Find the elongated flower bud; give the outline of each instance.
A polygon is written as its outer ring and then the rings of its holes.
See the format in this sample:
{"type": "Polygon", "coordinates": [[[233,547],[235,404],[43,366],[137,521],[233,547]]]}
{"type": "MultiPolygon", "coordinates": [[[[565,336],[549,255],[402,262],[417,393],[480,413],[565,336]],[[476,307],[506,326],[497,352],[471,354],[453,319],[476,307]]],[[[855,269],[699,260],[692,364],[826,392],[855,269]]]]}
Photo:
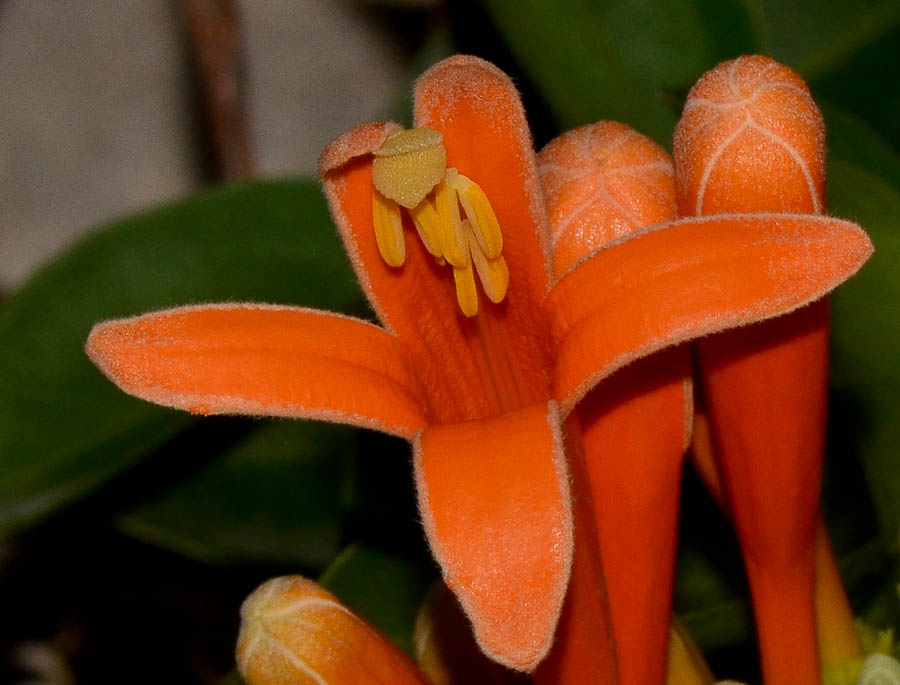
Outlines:
{"type": "MultiPolygon", "coordinates": [[[[783,317],[701,340],[697,344],[699,366],[709,411],[709,429],[714,452],[742,546],[753,595],[765,680],[771,684],[820,682],[813,603],[814,565],[827,395],[828,319],[827,301],[821,300],[783,317]]],[[[675,136],[675,160],[679,210],[684,216],[728,212],[792,212],[821,213],[824,209],[824,130],[821,115],[802,80],[790,70],[766,57],[750,56],[723,63],[702,77],[691,90],[675,136]]]]}
{"type": "MultiPolygon", "coordinates": [[[[690,365],[687,347],[681,346],[634,363],[603,382],[579,404],[577,414],[581,424],[595,516],[608,592],[620,681],[624,685],[663,683],[666,674],[681,464],[691,420],[690,365]]],[[[603,122],[573,130],[552,141],[538,156],[549,211],[554,250],[554,271],[559,275],[588,254],[617,239],[675,217],[675,193],[671,160],[657,144],[621,123],[603,122]]]]}
{"type": "Polygon", "coordinates": [[[263,685],[283,683],[308,683],[312,685],[352,683],[362,685],[422,685],[428,682],[408,657],[379,632],[340,603],[336,598],[313,582],[298,575],[272,579],[263,584],[246,599],[241,609],[241,627],[236,654],[239,671],[248,685],[263,685]]]}
{"type": "Polygon", "coordinates": [[[705,74],[691,89],[675,133],[674,154],[679,212],[683,216],[736,212],[796,212],[821,213],[824,207],[825,161],[825,136],[823,119],[805,83],[795,72],[767,57],[747,56],[723,63],[705,74]]]}

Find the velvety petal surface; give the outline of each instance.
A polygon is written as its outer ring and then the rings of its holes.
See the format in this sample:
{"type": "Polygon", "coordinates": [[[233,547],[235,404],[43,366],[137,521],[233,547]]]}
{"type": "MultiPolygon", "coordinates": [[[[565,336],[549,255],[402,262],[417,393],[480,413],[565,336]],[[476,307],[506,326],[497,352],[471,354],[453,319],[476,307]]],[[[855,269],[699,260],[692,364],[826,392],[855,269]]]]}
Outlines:
{"type": "Polygon", "coordinates": [[[729,215],[684,219],[650,229],[598,251],[579,264],[558,283],[549,297],[556,334],[560,343],[554,380],[554,393],[565,415],[599,380],[632,361],[667,346],[723,330],[782,315],[819,298],[855,273],[873,252],[870,240],[858,226],[846,221],[809,215],[781,214],[729,215]],[[603,290],[597,293],[595,283],[604,283],[603,290]]]}
{"type": "Polygon", "coordinates": [[[549,270],[545,217],[530,136],[519,97],[509,78],[490,63],[471,57],[453,57],[438,64],[420,77],[416,87],[416,125],[431,127],[442,134],[449,164],[481,186],[492,205],[503,234],[503,254],[509,269],[509,290],[500,304],[490,303],[479,286],[479,313],[470,319],[463,315],[457,302],[451,267],[439,264],[426,251],[406,219],[406,260],[401,267],[388,267],[377,250],[373,223],[372,151],[397,127],[391,124],[362,126],[332,143],[321,157],[320,170],[332,211],[363,288],[383,324],[403,340],[427,392],[429,423],[450,423],[490,416],[546,400],[549,394],[551,350],[548,327],[539,306],[548,288],[549,270]]]}
{"type": "Polygon", "coordinates": [[[557,407],[553,402],[525,408],[498,418],[427,428],[415,442],[415,473],[421,513],[428,539],[449,588],[456,594],[473,625],[476,638],[483,651],[497,661],[517,670],[532,671],[550,649],[568,583],[573,547],[569,485],[557,407]]]}
{"type": "Polygon", "coordinates": [[[603,121],[569,131],[552,140],[538,154],[539,167],[547,204],[552,239],[554,272],[558,278],[581,258],[613,241],[650,226],[670,220],[676,216],[674,174],[671,160],[663,148],[625,124],[603,121]]]}
{"type": "Polygon", "coordinates": [[[125,392],[156,403],[204,414],[248,414],[320,419],[362,426],[410,438],[425,425],[416,382],[406,366],[403,345],[393,336],[376,326],[348,317],[299,308],[249,304],[225,304],[177,308],[95,325],[85,347],[92,361],[125,392]]]}

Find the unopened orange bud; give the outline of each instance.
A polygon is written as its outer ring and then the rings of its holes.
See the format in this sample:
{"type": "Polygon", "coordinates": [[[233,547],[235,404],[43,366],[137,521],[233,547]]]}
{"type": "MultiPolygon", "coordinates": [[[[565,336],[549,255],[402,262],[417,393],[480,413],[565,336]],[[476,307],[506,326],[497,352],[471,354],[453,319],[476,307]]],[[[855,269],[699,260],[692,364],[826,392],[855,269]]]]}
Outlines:
{"type": "Polygon", "coordinates": [[[682,117],[675,131],[674,146],[679,212],[684,216],[731,212],[797,212],[820,213],[824,210],[825,134],[822,116],[803,80],[789,68],[763,56],[744,56],[721,64],[704,75],[689,92],[682,117]]]}
{"type": "MultiPolygon", "coordinates": [[[[636,362],[599,385],[579,404],[577,414],[581,427],[597,532],[608,593],[620,684],[632,685],[665,681],[676,540],[676,526],[681,466],[691,412],[688,349],[684,345],[636,362]]],[[[538,158],[550,219],[555,274],[560,277],[577,261],[618,239],[676,218],[675,187],[672,162],[666,152],[652,141],[622,123],[602,122],[573,130],[552,141],[540,153],[538,158]]]]}
{"type": "Polygon", "coordinates": [[[408,657],[375,629],[344,606],[332,595],[312,581],[299,576],[286,576],[267,581],[247,598],[241,608],[241,626],[236,653],[238,668],[248,685],[263,685],[279,683],[386,685],[421,684],[427,682],[408,657]]]}
{"type": "Polygon", "coordinates": [[[654,224],[669,220],[675,216],[673,167],[668,154],[652,140],[621,123],[605,121],[573,129],[552,141],[539,154],[539,168],[545,192],[554,248],[554,272],[557,277],[566,272],[575,262],[612,241],[654,224]]]}

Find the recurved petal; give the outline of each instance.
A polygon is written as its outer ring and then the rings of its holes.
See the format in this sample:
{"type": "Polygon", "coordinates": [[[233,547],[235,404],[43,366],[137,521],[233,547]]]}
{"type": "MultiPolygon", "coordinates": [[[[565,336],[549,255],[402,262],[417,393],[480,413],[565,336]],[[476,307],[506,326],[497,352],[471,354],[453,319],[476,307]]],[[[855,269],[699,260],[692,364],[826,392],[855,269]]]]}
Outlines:
{"type": "Polygon", "coordinates": [[[570,495],[557,406],[552,402],[522,409],[496,418],[427,428],[415,443],[415,472],[421,515],[432,550],[442,569],[446,584],[455,592],[474,627],[476,640],[487,655],[512,669],[531,672],[549,651],[569,578],[573,547],[570,495]]]}
{"type": "Polygon", "coordinates": [[[383,635],[340,603],[336,598],[313,582],[300,576],[287,576],[269,580],[252,593],[241,606],[241,627],[236,653],[238,668],[248,685],[272,685],[283,683],[318,685],[339,685],[349,683],[361,685],[425,685],[427,680],[409,659],[383,635]]]}
{"type": "Polygon", "coordinates": [[[864,231],[848,221],[811,215],[783,214],[734,214],[684,219],[655,227],[597,251],[570,271],[551,292],[549,305],[559,345],[553,390],[564,415],[601,379],[636,359],[668,346],[720,331],[785,314],[819,298],[853,275],[871,255],[873,247],[864,231]]]}
{"type": "Polygon", "coordinates": [[[468,683],[475,683],[487,685],[526,685],[533,682],[529,676],[506,668],[487,658],[474,640],[471,625],[454,596],[442,581],[438,580],[433,583],[417,616],[414,631],[415,653],[417,663],[434,685],[450,685],[468,683]]]}
{"type": "Polygon", "coordinates": [[[309,309],[253,304],[223,304],[177,308],[95,325],[86,344],[86,352],[103,373],[127,393],[160,404],[203,414],[244,414],[309,418],[353,424],[410,438],[425,425],[416,383],[405,362],[405,348],[394,336],[371,324],[344,316],[309,309]]]}

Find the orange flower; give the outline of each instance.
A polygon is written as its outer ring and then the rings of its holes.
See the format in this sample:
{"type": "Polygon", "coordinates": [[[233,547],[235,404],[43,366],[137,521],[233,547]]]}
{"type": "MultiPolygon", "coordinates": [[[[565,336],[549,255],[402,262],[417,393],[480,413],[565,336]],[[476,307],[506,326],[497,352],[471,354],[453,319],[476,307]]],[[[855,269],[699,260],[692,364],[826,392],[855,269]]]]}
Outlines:
{"type": "MultiPolygon", "coordinates": [[[[696,451],[708,481],[718,480],[708,461],[715,458],[742,546],[753,596],[766,683],[814,683],[820,680],[813,595],[817,529],[820,524],[819,499],[827,396],[828,306],[825,298],[780,319],[697,341],[698,361],[709,416],[699,426],[696,451]]],[[[680,209],[683,214],[712,215],[721,212],[805,212],[797,217],[812,217],[824,211],[825,156],[823,119],[803,81],[794,72],[766,57],[752,56],[723,63],[702,77],[690,92],[675,137],[675,157],[680,209]]],[[[831,598],[822,603],[823,618],[849,615],[838,579],[829,574],[821,579],[831,598]]],[[[853,652],[852,621],[849,641],[842,635],[833,649],[844,657],[853,652]]],[[[819,542],[820,563],[834,571],[826,536],[819,542]]],[[[810,249],[810,259],[820,258],[810,249]]]]}
{"type": "MultiPolygon", "coordinates": [[[[688,347],[679,346],[634,363],[600,384],[579,404],[577,413],[581,426],[617,654],[620,682],[624,685],[658,684],[665,680],[677,532],[678,500],[682,459],[688,441],[693,411],[688,347]]],[[[550,142],[538,156],[549,212],[556,273],[565,273],[574,263],[596,249],[652,225],[672,220],[676,214],[674,174],[671,159],[662,148],[622,123],[602,122],[573,130],[550,142]]]]}
{"type": "MultiPolygon", "coordinates": [[[[488,63],[472,57],[452,57],[422,75],[415,89],[415,127],[436,133],[399,134],[396,124],[367,124],[337,139],[323,152],[320,167],[334,217],[361,284],[383,326],[310,309],[248,304],[193,306],[97,325],[87,341],[87,352],[98,367],[125,391],[158,403],[202,413],[249,413],[334,420],[392,433],[412,440],[420,511],[432,551],[473,624],[480,647],[493,659],[519,670],[533,670],[549,651],[566,594],[573,557],[573,506],[564,444],[577,452],[576,433],[564,435],[561,422],[596,382],[638,357],[689,338],[779,314],[822,295],[858,269],[871,250],[859,227],[833,219],[733,217],[687,220],[601,250],[551,288],[548,229],[531,140],[518,96],[508,77],[488,63]],[[824,259],[808,260],[810,246],[824,259]]],[[[595,614],[603,610],[596,585],[586,605],[595,614]]],[[[578,555],[592,543],[581,537],[573,573],[579,575],[578,555]]],[[[588,658],[603,658],[596,646],[588,658]]],[[[574,467],[575,488],[582,479],[574,467]]]]}

